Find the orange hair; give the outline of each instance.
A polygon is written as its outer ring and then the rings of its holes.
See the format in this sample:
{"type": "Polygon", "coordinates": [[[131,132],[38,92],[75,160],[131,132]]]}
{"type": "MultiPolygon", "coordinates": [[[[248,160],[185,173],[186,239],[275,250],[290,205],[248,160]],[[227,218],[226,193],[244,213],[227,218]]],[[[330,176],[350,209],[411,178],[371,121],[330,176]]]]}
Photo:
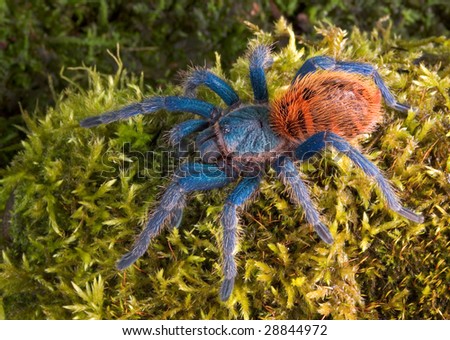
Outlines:
{"type": "Polygon", "coordinates": [[[317,132],[326,131],[331,131],[348,140],[352,140],[359,135],[373,131],[376,125],[382,118],[381,105],[381,93],[372,80],[358,74],[339,71],[318,71],[307,75],[293,83],[286,93],[274,100],[271,106],[270,120],[273,130],[283,137],[295,142],[303,141],[317,132]]]}

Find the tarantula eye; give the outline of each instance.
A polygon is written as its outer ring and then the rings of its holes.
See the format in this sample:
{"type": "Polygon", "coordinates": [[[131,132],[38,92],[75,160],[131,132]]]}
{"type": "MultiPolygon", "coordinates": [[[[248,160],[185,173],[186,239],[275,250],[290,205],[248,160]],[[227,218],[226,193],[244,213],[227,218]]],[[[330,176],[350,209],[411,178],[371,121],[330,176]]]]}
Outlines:
{"type": "Polygon", "coordinates": [[[228,125],[224,125],[223,127],[222,125],[222,131],[224,134],[228,134],[231,130],[229,126],[228,125]]]}

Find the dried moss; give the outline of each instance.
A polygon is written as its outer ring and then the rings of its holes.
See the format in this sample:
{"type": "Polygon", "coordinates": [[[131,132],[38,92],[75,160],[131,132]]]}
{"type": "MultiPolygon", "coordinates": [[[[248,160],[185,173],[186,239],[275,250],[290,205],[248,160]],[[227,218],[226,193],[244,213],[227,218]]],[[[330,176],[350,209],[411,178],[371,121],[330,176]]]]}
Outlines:
{"type": "MultiPolygon", "coordinates": [[[[218,293],[221,277],[219,244],[221,232],[218,220],[225,193],[217,190],[192,196],[181,229],[163,233],[134,267],[122,273],[115,270],[115,262],[130,246],[161,190],[168,182],[169,167],[153,172],[139,167],[136,155],[152,150],[159,156],[166,146],[161,132],[190,115],[161,113],[87,130],[78,127],[81,119],[160,92],[143,86],[143,78],[128,75],[117,58],[119,72],[106,76],[91,68],[79,68],[89,81],[89,90],[83,90],[75,83],[59,97],[56,105],[41,120],[25,115],[28,133],[24,148],[2,174],[0,204],[5,211],[1,226],[10,239],[3,238],[3,260],[0,266],[0,309],[6,318],[35,319],[97,318],[106,319],[228,319],[232,318],[275,319],[331,318],[336,319],[441,319],[450,317],[449,303],[450,141],[449,58],[439,58],[450,53],[450,40],[442,37],[416,41],[405,41],[393,36],[387,23],[381,23],[370,34],[362,33],[356,28],[349,33],[326,23],[316,28],[323,38],[318,42],[297,41],[281,19],[271,34],[253,27],[254,36],[249,45],[287,40],[287,46],[276,45],[274,66],[267,72],[271,97],[288,85],[296,71],[309,56],[324,54],[341,59],[365,61],[377,65],[386,82],[401,101],[410,103],[420,111],[406,115],[387,109],[384,123],[377,131],[362,141],[362,149],[389,177],[406,205],[424,213],[427,222],[418,226],[387,210],[375,186],[345,158],[330,150],[300,167],[337,241],[330,247],[321,242],[306,224],[302,210],[291,205],[283,186],[271,172],[263,183],[260,196],[243,215],[240,251],[238,255],[239,277],[234,293],[227,303],[219,302],[218,293]],[[123,153],[123,142],[128,142],[131,148],[123,153]]],[[[230,70],[221,70],[219,56],[214,71],[226,76],[244,100],[251,98],[246,58],[242,55],[230,70]]],[[[202,89],[200,96],[218,104],[218,98],[202,89]]],[[[163,94],[181,93],[180,86],[169,86],[163,94]]],[[[153,169],[162,168],[157,157],[153,169]]]]}

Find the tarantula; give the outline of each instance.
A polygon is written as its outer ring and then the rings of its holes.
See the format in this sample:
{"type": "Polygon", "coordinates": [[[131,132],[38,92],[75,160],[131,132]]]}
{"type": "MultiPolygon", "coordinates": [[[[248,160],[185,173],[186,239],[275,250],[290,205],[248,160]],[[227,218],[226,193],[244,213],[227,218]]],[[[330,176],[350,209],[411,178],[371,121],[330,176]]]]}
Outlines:
{"type": "Polygon", "coordinates": [[[181,220],[187,194],[194,191],[224,187],[232,182],[239,181],[225,202],[221,219],[223,230],[223,272],[224,278],[220,291],[220,299],[227,300],[230,296],[234,286],[237,268],[234,256],[237,240],[238,208],[242,207],[256,192],[267,167],[271,166],[291,191],[292,200],[303,208],[307,220],[324,242],[330,244],[334,241],[331,233],[321,220],[304,183],[295,165],[295,161],[305,161],[329,145],[346,156],[379,186],[389,208],[417,224],[423,222],[423,217],[402,206],[393,190],[378,168],[348,142],[365,133],[372,132],[382,116],[381,96],[388,106],[399,111],[407,112],[411,107],[397,102],[374,67],[365,63],[340,61],[324,56],[309,58],[297,72],[288,90],[270,104],[264,70],[273,63],[269,47],[261,45],[254,48],[249,55],[249,72],[254,98],[254,103],[242,103],[237,93],[223,80],[206,69],[194,69],[187,78],[185,84],[185,96],[155,96],[111,112],[81,120],[81,126],[86,128],[160,110],[189,112],[198,115],[200,119],[188,120],[174,127],[170,132],[170,140],[174,145],[197,131],[196,144],[203,162],[182,164],[132,248],[116,265],[121,270],[127,268],[145,253],[152,239],[166,226],[178,226],[181,220]],[[195,98],[196,88],[202,85],[206,86],[220,97],[227,107],[221,108],[195,98]]]}

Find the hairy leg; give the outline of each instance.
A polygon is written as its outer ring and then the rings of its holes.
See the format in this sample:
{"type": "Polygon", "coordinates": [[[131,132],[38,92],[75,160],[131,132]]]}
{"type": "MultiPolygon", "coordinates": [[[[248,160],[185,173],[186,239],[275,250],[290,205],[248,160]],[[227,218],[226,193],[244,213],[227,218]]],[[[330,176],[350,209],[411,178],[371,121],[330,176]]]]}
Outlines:
{"type": "Polygon", "coordinates": [[[184,138],[193,133],[206,129],[209,125],[207,121],[196,119],[188,120],[181,123],[172,128],[169,133],[169,142],[173,145],[179,144],[184,138]]]}
{"type": "Polygon", "coordinates": [[[296,204],[301,205],[305,213],[307,222],[312,225],[319,236],[323,241],[329,244],[333,243],[333,239],[327,227],[320,221],[320,217],[311,199],[306,186],[301,179],[300,175],[291,159],[285,157],[281,157],[272,165],[285,184],[290,186],[292,189],[292,198],[296,204]]]}
{"type": "Polygon", "coordinates": [[[408,105],[397,102],[394,96],[389,90],[376,69],[370,64],[357,62],[337,61],[331,57],[321,56],[313,57],[307,60],[298,71],[294,77],[293,82],[311,72],[314,72],[319,69],[334,71],[344,71],[350,73],[357,73],[365,76],[372,77],[375,83],[380,90],[383,97],[389,107],[406,113],[411,107],[408,105]]]}
{"type": "Polygon", "coordinates": [[[229,106],[231,106],[239,102],[239,97],[229,84],[211,72],[207,70],[201,69],[194,69],[186,79],[184,85],[184,92],[187,97],[194,97],[196,94],[196,90],[198,86],[203,85],[207,86],[213,91],[229,106]]]}
{"type": "Polygon", "coordinates": [[[374,179],[380,189],[386,200],[389,208],[408,219],[417,223],[422,223],[424,220],[423,216],[419,215],[408,209],[402,206],[387,179],[385,179],[378,168],[356,149],[349,144],[345,139],[331,132],[321,132],[312,136],[303,143],[299,145],[295,152],[297,159],[304,160],[310,157],[324,148],[328,145],[333,147],[340,152],[344,154],[351,159],[353,163],[363,170],[365,174],[374,179]]]}
{"type": "Polygon", "coordinates": [[[175,227],[179,224],[182,216],[182,212],[186,201],[186,195],[190,192],[200,190],[210,190],[216,188],[222,187],[230,183],[232,179],[226,176],[217,166],[208,164],[191,163],[182,165],[178,173],[166,190],[162,197],[158,206],[150,217],[146,226],[135,242],[131,251],[124,255],[117,265],[118,269],[125,269],[133,263],[144,254],[153,238],[158,235],[164,226],[170,223],[175,227]]]}
{"type": "Polygon", "coordinates": [[[246,177],[241,180],[227,199],[224,206],[221,222],[223,229],[223,264],[224,280],[221,287],[220,296],[223,301],[227,300],[230,296],[234,287],[235,277],[237,273],[237,269],[234,256],[237,240],[237,225],[238,223],[237,208],[242,206],[255,192],[258,188],[260,183],[260,177],[246,177]]]}
{"type": "Polygon", "coordinates": [[[80,126],[87,128],[96,126],[101,124],[105,124],[119,120],[125,119],[140,114],[146,114],[158,111],[159,110],[166,110],[172,112],[182,111],[183,112],[190,112],[201,116],[206,119],[214,119],[220,113],[220,109],[209,103],[196,99],[184,97],[172,96],[165,97],[150,97],[138,103],[131,104],[118,110],[105,113],[101,115],[87,118],[80,122],[80,126]]]}
{"type": "Polygon", "coordinates": [[[263,45],[259,45],[251,52],[249,60],[250,62],[250,79],[254,94],[254,98],[255,102],[260,103],[268,103],[268,93],[266,79],[264,70],[270,66],[273,62],[273,61],[270,55],[270,47],[263,45]]]}

